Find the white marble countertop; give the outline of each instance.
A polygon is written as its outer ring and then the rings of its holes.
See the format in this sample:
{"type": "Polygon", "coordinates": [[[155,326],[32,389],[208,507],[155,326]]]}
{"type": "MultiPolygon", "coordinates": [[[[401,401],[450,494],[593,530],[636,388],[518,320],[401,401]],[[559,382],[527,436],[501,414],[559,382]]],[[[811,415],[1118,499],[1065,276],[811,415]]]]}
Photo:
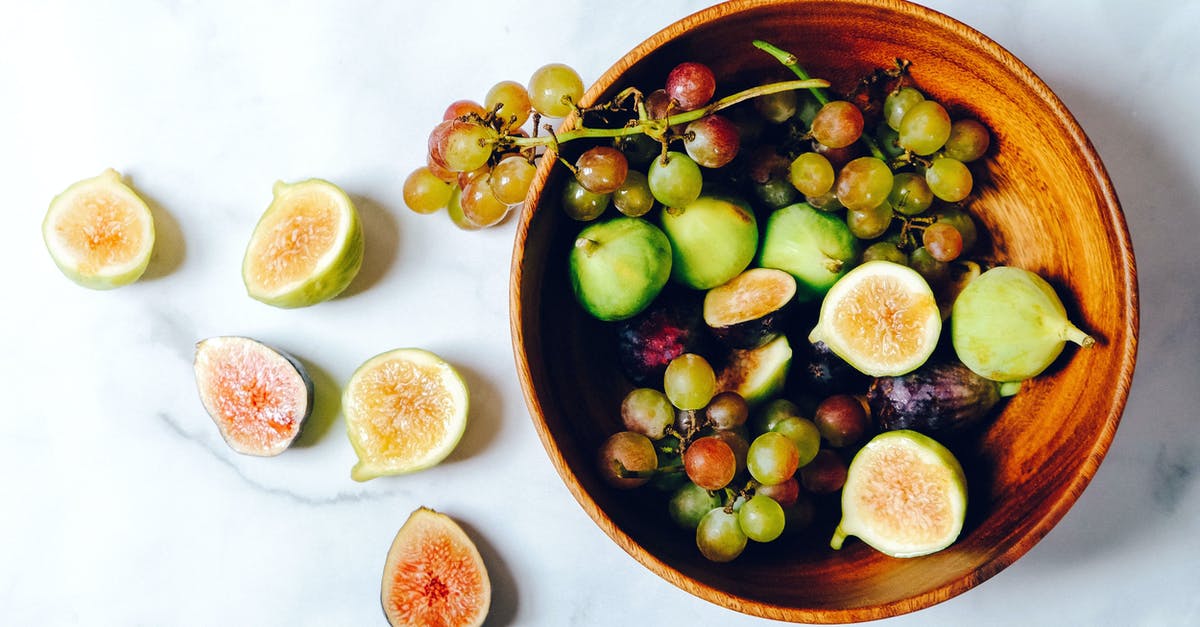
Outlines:
{"type": "MultiPolygon", "coordinates": [[[[515,0],[506,3],[274,2],[113,0],[0,3],[0,172],[8,227],[0,228],[0,261],[6,270],[0,318],[0,386],[4,400],[0,442],[0,625],[383,625],[378,599],[383,554],[412,509],[425,504],[453,515],[477,538],[495,584],[491,625],[768,625],[694,598],[643,569],[593,525],[560,482],[535,435],[516,381],[508,331],[507,284],[513,225],[471,234],[402,207],[402,178],[422,159],[427,132],[453,98],[477,98],[502,78],[522,80],[544,62],[566,61],[590,81],[650,33],[710,3],[668,0],[600,11],[584,0],[515,0]],[[448,462],[420,474],[356,484],[347,475],[353,460],[340,417],[318,420],[303,446],[271,459],[246,458],[227,449],[197,399],[190,363],[195,340],[222,334],[251,335],[294,352],[314,370],[319,391],[336,392],[359,363],[384,349],[425,346],[460,366],[473,392],[472,426],[448,462]],[[244,246],[276,179],[329,178],[354,195],[367,228],[366,266],[345,297],[305,310],[275,310],[246,297],[238,274],[244,246]],[[66,281],[47,256],[38,230],[49,199],[70,183],[108,167],[122,171],[157,208],[159,248],[145,280],[114,292],[91,292],[66,281]]],[[[1200,230],[1200,170],[1196,166],[1200,2],[980,2],[938,0],[927,3],[986,33],[1029,64],[1067,103],[1097,147],[1123,201],[1137,256],[1143,305],[1139,364],[1123,422],[1103,465],[1072,511],[1027,556],[982,585],[935,607],[885,622],[889,625],[1200,624],[1200,421],[1200,278],[1196,259],[1200,230]]]]}

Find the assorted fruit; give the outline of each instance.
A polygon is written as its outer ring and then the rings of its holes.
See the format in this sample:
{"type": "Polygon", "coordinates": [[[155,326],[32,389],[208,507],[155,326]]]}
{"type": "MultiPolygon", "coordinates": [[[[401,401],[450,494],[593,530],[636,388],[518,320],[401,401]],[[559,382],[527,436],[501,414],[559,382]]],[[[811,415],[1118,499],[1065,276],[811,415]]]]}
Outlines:
{"type": "Polygon", "coordinates": [[[841,508],[830,546],[838,550],[850,535],[892,557],[915,557],[943,549],[960,536],[967,506],[966,476],[948,445],[985,426],[1000,403],[1056,359],[1068,340],[1088,347],[1093,341],[1069,321],[1051,285],[1032,272],[1002,265],[986,270],[985,256],[971,257],[980,235],[966,203],[975,185],[969,164],[986,156],[991,139],[986,127],[971,118],[955,119],[914,85],[903,62],[860,81],[855,92],[836,98],[812,81],[790,54],[760,40],[754,44],[777,59],[802,82],[771,83],[722,98],[711,70],[696,62],[681,63],[655,91],[624,90],[611,102],[578,112],[575,124],[557,137],[587,140],[559,199],[565,215],[584,224],[569,255],[569,273],[579,306],[615,332],[619,366],[632,386],[620,405],[621,428],[599,447],[597,467],[604,481],[619,490],[650,486],[666,492],[666,511],[675,524],[694,534],[699,553],[716,563],[735,559],[750,546],[803,530],[823,505],[841,508]],[[589,135],[589,124],[610,132],[589,135]]]}

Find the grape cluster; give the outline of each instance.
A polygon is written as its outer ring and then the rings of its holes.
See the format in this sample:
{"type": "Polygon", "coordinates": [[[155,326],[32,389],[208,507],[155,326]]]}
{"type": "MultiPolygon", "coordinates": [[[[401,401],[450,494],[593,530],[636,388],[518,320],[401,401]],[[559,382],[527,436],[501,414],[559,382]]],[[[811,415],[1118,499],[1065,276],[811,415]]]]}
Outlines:
{"type": "Polygon", "coordinates": [[[583,83],[577,72],[564,64],[547,64],[535,71],[526,85],[513,81],[500,81],[488,91],[482,104],[471,100],[458,100],[448,105],[441,122],[434,127],[428,139],[427,164],[413,171],[404,182],[403,195],[406,205],[415,212],[428,215],[446,207],[453,222],[462,229],[472,230],[492,226],[501,222],[514,207],[522,203],[534,178],[537,144],[523,144],[519,141],[535,133],[542,118],[563,118],[572,113],[583,92],[583,83]]]}
{"type": "Polygon", "coordinates": [[[812,419],[806,418],[794,402],[779,397],[753,413],[743,397],[732,391],[719,392],[713,366],[699,354],[686,353],[669,362],[661,389],[647,387],[630,390],[619,408],[625,430],[611,435],[601,447],[598,460],[601,476],[612,486],[626,490],[649,484],[671,493],[667,506],[670,517],[683,529],[695,532],[697,547],[706,558],[720,563],[738,557],[750,541],[764,543],[805,528],[813,517],[812,497],[837,492],[845,482],[847,467],[840,450],[849,450],[863,441],[871,427],[866,408],[858,398],[847,395],[830,396],[817,406],[812,419]]]}

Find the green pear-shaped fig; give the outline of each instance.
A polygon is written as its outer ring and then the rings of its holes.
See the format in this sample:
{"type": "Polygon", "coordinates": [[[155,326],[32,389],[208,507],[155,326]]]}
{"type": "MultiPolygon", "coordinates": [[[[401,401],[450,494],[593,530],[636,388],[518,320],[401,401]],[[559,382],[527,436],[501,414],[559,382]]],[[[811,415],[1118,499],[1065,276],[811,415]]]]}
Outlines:
{"type": "Polygon", "coordinates": [[[660,292],[670,276],[672,264],[671,244],[661,230],[641,218],[621,217],[593,224],[581,231],[569,256],[570,273],[573,289],[579,303],[593,316],[604,321],[622,320],[633,316],[643,310],[660,292]]]}
{"type": "Polygon", "coordinates": [[[709,289],[725,283],[746,269],[755,256],[758,244],[758,229],[754,214],[745,203],[734,199],[712,196],[703,196],[686,205],[664,209],[661,217],[663,229],[670,241],[673,254],[672,279],[694,289],[709,289]]]}

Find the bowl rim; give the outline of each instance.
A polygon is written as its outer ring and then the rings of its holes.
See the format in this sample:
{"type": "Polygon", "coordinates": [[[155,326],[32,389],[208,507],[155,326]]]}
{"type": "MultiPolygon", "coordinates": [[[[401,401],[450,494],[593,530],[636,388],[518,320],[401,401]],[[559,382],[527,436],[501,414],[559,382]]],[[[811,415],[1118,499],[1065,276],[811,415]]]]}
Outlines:
{"type": "MultiPolygon", "coordinates": [[[[580,102],[590,104],[613,85],[627,70],[660,48],[700,27],[737,13],[770,6],[811,5],[855,6],[898,12],[962,36],[996,59],[1011,75],[1038,96],[1077,148],[1098,188],[1103,216],[1114,226],[1114,246],[1123,253],[1115,263],[1127,298],[1120,304],[1127,341],[1111,348],[1119,352],[1120,369],[1112,386],[1113,399],[1099,433],[1080,468],[1056,501],[1048,502],[1045,512],[1027,533],[969,575],[911,597],[886,603],[839,609],[787,607],[731,594],[681,573],[649,551],[612,522],[587,491],[556,447],[533,383],[523,325],[527,317],[519,295],[524,273],[523,262],[531,224],[538,210],[536,201],[545,187],[556,160],[542,159],[518,219],[511,262],[509,294],[510,329],[518,377],[535,430],[561,479],[581,507],[607,535],[640,564],[677,587],[717,605],[764,618],[815,623],[843,623],[878,619],[909,613],[953,598],[989,579],[1030,550],[1062,519],[1090,482],[1111,445],[1127,401],[1136,361],[1139,324],[1139,301],[1136,266],[1128,227],[1109,174],[1091,141],[1062,101],[1037,74],[1001,45],[975,29],[936,10],[901,0],[730,0],[696,12],[666,26],[623,55],[588,88],[580,102]]],[[[578,114],[572,113],[562,124],[573,124],[578,114]]]]}

